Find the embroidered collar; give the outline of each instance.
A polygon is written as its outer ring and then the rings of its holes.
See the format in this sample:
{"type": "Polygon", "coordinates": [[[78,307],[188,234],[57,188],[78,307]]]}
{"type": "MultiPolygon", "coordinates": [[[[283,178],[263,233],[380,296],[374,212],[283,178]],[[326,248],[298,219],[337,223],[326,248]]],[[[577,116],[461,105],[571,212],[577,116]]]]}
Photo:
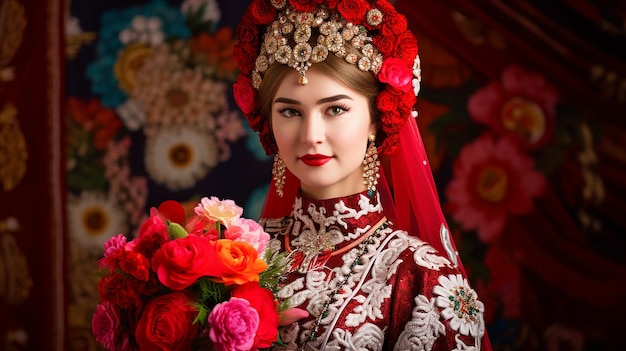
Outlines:
{"type": "Polygon", "coordinates": [[[368,197],[366,191],[345,197],[322,200],[315,200],[302,196],[296,198],[292,214],[293,220],[292,231],[285,237],[285,245],[287,249],[297,253],[301,256],[300,267],[309,266],[321,257],[325,259],[317,263],[323,263],[331,256],[344,251],[357,244],[363,237],[384,222],[384,216],[378,195],[374,198],[368,197]]]}

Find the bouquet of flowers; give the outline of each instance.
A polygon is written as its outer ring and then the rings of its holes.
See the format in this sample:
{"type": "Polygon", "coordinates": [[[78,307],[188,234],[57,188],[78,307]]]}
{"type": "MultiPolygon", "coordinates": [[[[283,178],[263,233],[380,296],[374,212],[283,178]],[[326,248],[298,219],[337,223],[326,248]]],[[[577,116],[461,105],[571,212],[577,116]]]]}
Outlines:
{"type": "Polygon", "coordinates": [[[278,324],[284,325],[305,316],[305,311],[290,309],[277,302],[271,289],[285,270],[288,261],[285,256],[265,250],[270,237],[257,222],[241,217],[243,210],[232,201],[205,197],[194,209],[195,214],[188,219],[181,204],[170,200],[151,210],[149,218],[142,224],[136,238],[130,241],[122,234],[113,237],[104,244],[104,256],[98,261],[102,277],[97,285],[101,301],[92,319],[92,329],[97,342],[109,350],[194,350],[198,349],[233,350],[253,350],[269,347],[278,340],[278,324]]]}

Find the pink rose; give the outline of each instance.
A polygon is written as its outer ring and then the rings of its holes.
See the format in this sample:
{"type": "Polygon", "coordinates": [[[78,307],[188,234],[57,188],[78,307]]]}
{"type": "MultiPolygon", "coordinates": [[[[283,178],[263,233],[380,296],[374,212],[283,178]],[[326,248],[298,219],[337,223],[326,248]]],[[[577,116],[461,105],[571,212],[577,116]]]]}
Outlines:
{"type": "Polygon", "coordinates": [[[379,74],[379,80],[402,92],[406,92],[412,89],[412,82],[413,76],[412,69],[403,60],[392,57],[384,60],[379,74]]]}
{"type": "Polygon", "coordinates": [[[116,340],[116,332],[121,329],[118,311],[108,302],[103,302],[105,303],[97,305],[96,310],[92,318],[92,331],[97,342],[109,350],[116,349],[115,338],[116,340]]]}
{"type": "Polygon", "coordinates": [[[124,254],[127,245],[128,245],[126,237],[122,234],[117,235],[112,237],[105,242],[104,247],[104,254],[102,258],[98,261],[98,269],[106,269],[110,272],[115,271],[118,266],[120,257],[124,254]]]}
{"type": "Polygon", "coordinates": [[[199,278],[205,276],[220,276],[222,272],[222,267],[218,264],[215,243],[211,241],[206,237],[194,235],[189,235],[186,237],[174,240],[165,244],[157,251],[152,259],[152,266],[162,284],[174,290],[182,290],[193,284],[199,278]]]}
{"type": "Polygon", "coordinates": [[[253,347],[258,348],[268,348],[278,339],[278,319],[277,310],[278,302],[271,291],[262,287],[256,282],[251,282],[245,284],[236,286],[231,293],[231,297],[241,298],[247,300],[250,304],[257,312],[260,318],[260,323],[255,335],[253,347]]]}
{"type": "Polygon", "coordinates": [[[193,323],[198,313],[196,309],[193,305],[193,299],[187,294],[180,292],[174,292],[156,298],[148,302],[139,322],[137,326],[135,334],[139,348],[143,351],[186,350],[191,349],[191,344],[198,333],[199,323],[193,323]]]}
{"type": "Polygon", "coordinates": [[[253,220],[245,218],[239,218],[231,222],[224,234],[226,239],[230,239],[234,241],[240,241],[245,242],[254,247],[259,254],[264,250],[270,238],[269,234],[266,233],[260,224],[253,220]]]}
{"type": "Polygon", "coordinates": [[[256,332],[259,326],[260,321],[258,312],[253,308],[247,300],[235,297],[231,297],[228,301],[216,305],[208,317],[209,331],[209,336],[213,343],[216,351],[246,351],[251,349],[254,343],[256,332]]]}
{"type": "Polygon", "coordinates": [[[213,223],[218,222],[228,226],[232,220],[239,218],[243,214],[243,209],[237,205],[233,200],[220,200],[216,197],[212,196],[209,198],[205,197],[201,199],[201,202],[193,209],[198,216],[204,217],[213,223]]]}

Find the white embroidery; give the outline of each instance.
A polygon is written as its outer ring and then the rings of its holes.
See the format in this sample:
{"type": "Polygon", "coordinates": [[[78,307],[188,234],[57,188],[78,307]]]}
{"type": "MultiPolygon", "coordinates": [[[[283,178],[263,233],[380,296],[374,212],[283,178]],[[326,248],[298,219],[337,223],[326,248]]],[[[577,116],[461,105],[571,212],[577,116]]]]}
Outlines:
{"type": "Polygon", "coordinates": [[[479,351],[480,349],[480,343],[476,344],[479,346],[470,346],[465,344],[461,339],[461,334],[456,334],[455,337],[456,344],[456,348],[450,351],[479,351]]]}
{"type": "Polygon", "coordinates": [[[457,258],[457,253],[453,248],[452,239],[451,241],[450,233],[446,226],[442,223],[440,227],[440,238],[444,248],[446,251],[451,262],[456,266],[458,265],[457,258]]]}
{"type": "Polygon", "coordinates": [[[412,312],[412,318],[405,326],[404,330],[400,335],[394,347],[394,351],[419,350],[432,350],[434,344],[438,337],[446,334],[445,325],[440,321],[440,317],[435,306],[435,299],[429,299],[421,294],[414,299],[416,305],[412,312]]]}
{"type": "Polygon", "coordinates": [[[439,284],[433,288],[433,294],[436,296],[437,306],[443,308],[441,314],[444,319],[448,320],[451,328],[463,335],[470,336],[474,336],[478,343],[484,333],[484,321],[483,317],[484,307],[483,303],[479,301],[476,293],[469,285],[466,279],[460,274],[454,275],[440,276],[438,280],[439,284]]]}
{"type": "Polygon", "coordinates": [[[415,251],[414,256],[415,263],[421,266],[437,271],[441,268],[445,266],[452,268],[452,265],[449,260],[439,254],[436,249],[426,243],[422,243],[415,251]]]}
{"type": "Polygon", "coordinates": [[[381,351],[384,341],[384,332],[376,325],[369,323],[365,323],[353,334],[350,333],[341,329],[335,329],[333,332],[333,340],[327,344],[324,350],[327,351],[337,351],[341,350],[352,351],[381,351]]]}

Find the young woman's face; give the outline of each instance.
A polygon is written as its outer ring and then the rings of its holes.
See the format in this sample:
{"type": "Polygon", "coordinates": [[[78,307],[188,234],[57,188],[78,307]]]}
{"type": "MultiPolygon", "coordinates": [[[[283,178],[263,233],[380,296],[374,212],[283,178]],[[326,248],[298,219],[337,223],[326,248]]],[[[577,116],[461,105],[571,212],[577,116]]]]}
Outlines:
{"type": "Polygon", "coordinates": [[[281,156],[286,166],[301,182],[301,187],[304,194],[315,199],[324,199],[345,196],[366,190],[362,176],[363,172],[362,163],[366,151],[368,136],[375,133],[375,125],[372,123],[367,98],[312,67],[307,71],[308,85],[298,85],[299,73],[294,70],[285,76],[277,91],[272,104],[271,120],[273,133],[281,156]]]}

